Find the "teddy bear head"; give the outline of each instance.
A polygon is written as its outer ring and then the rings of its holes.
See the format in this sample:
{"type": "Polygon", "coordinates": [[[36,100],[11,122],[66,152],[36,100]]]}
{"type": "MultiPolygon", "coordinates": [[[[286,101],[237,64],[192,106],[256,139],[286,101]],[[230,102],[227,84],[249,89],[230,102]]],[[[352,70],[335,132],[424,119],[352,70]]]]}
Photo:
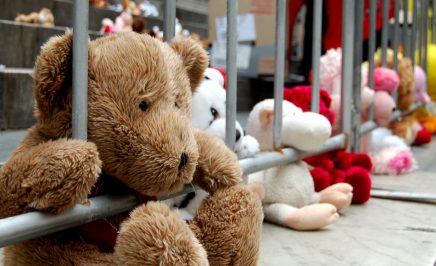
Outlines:
{"type": "MultiPolygon", "coordinates": [[[[320,148],[331,135],[332,128],[330,122],[323,116],[319,114],[311,112],[304,112],[292,103],[285,100],[283,101],[282,124],[282,141],[283,145],[301,150],[312,150],[320,148]]],[[[247,133],[251,135],[259,141],[261,151],[274,149],[273,142],[274,99],[267,99],[255,105],[249,115],[246,127],[247,133]]]]}
{"type": "MultiPolygon", "coordinates": [[[[110,35],[88,43],[88,141],[95,143],[106,174],[116,177],[133,189],[143,194],[156,195],[180,189],[183,184],[191,181],[199,155],[191,121],[191,104],[192,94],[202,79],[208,60],[206,52],[198,45],[189,40],[177,39],[168,45],[150,37],[131,32],[110,35]]],[[[72,33],[68,31],[65,35],[53,38],[43,46],[36,63],[34,76],[35,88],[37,127],[41,135],[48,139],[71,137],[72,87],[72,33]]]]}

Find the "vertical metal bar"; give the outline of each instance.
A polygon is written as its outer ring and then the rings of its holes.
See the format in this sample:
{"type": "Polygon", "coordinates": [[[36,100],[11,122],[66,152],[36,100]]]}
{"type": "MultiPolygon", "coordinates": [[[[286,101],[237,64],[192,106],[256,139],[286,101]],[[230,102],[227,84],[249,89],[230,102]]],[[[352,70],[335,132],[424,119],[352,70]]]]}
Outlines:
{"type": "Polygon", "coordinates": [[[432,25],[431,29],[432,35],[432,43],[435,44],[436,42],[436,1],[434,0],[432,0],[432,25]]]}
{"type": "Polygon", "coordinates": [[[388,38],[388,30],[389,4],[389,0],[383,0],[382,15],[382,36],[381,40],[382,50],[382,66],[385,67],[387,66],[387,58],[388,38]]]}
{"type": "Polygon", "coordinates": [[[363,26],[363,22],[364,0],[357,0],[355,6],[355,22],[354,26],[355,31],[354,36],[354,55],[353,57],[354,61],[353,72],[354,70],[353,89],[353,103],[351,107],[352,117],[352,132],[350,142],[350,147],[351,151],[355,152],[359,151],[360,133],[360,113],[361,91],[361,81],[362,77],[361,73],[362,55],[362,45],[363,26]]]}
{"type": "Polygon", "coordinates": [[[73,30],[73,62],[72,83],[73,87],[72,104],[72,137],[85,140],[87,139],[88,109],[88,25],[89,3],[87,0],[75,0],[73,8],[74,15],[73,30]]]}
{"type": "Polygon", "coordinates": [[[410,55],[411,61],[413,66],[415,66],[416,58],[415,52],[416,48],[417,37],[417,33],[418,13],[418,8],[417,1],[413,1],[413,7],[412,26],[411,42],[410,49],[410,55]]]}
{"type": "Polygon", "coordinates": [[[312,80],[313,78],[312,86],[311,107],[311,111],[314,112],[319,113],[320,89],[320,78],[319,69],[320,65],[321,45],[322,18],[322,0],[314,0],[313,23],[313,29],[312,36],[313,34],[312,53],[312,80]]]}
{"type": "Polygon", "coordinates": [[[287,9],[286,4],[287,0],[276,0],[276,35],[275,58],[275,65],[274,88],[274,131],[273,142],[275,147],[280,147],[281,145],[282,115],[283,91],[284,80],[285,54],[285,33],[286,11],[287,9]]]}
{"type": "Polygon", "coordinates": [[[400,0],[395,0],[394,3],[395,7],[394,8],[394,19],[395,21],[394,26],[393,41],[393,45],[392,45],[394,53],[393,64],[393,69],[396,70],[397,70],[398,64],[398,45],[399,39],[398,41],[399,29],[399,10],[400,0]]]}
{"type": "Polygon", "coordinates": [[[402,36],[403,56],[407,56],[408,50],[408,11],[408,0],[403,0],[403,23],[402,36]]]}
{"type": "Polygon", "coordinates": [[[342,130],[345,135],[349,136],[352,132],[352,115],[350,109],[352,105],[353,69],[353,55],[354,33],[354,7],[355,1],[346,0],[341,3],[343,4],[342,13],[343,18],[342,25],[342,66],[341,89],[341,101],[342,123],[342,130]]]}
{"type": "Polygon", "coordinates": [[[238,4],[237,0],[227,0],[227,39],[226,70],[227,75],[226,114],[226,143],[229,148],[233,149],[235,144],[235,136],[236,128],[235,130],[236,112],[237,90],[237,69],[236,64],[237,52],[237,16],[238,4]]]}
{"type": "Polygon", "coordinates": [[[420,9],[419,22],[419,27],[418,42],[419,56],[418,61],[420,66],[422,67],[423,65],[423,51],[424,31],[423,33],[424,25],[424,7],[423,2],[422,0],[418,2],[420,4],[419,9],[420,9]]]}
{"type": "Polygon", "coordinates": [[[424,25],[423,30],[423,46],[424,44],[423,51],[423,68],[426,73],[428,73],[428,68],[427,59],[428,53],[427,55],[428,41],[428,12],[429,0],[423,0],[424,11],[423,16],[424,25]]]}
{"type": "Polygon", "coordinates": [[[175,27],[176,7],[176,0],[165,0],[164,7],[164,41],[168,43],[174,38],[175,34],[175,27]]]}
{"type": "MultiPolygon", "coordinates": [[[[370,0],[370,9],[369,30],[369,34],[368,45],[369,49],[368,54],[368,63],[369,61],[368,70],[368,84],[371,89],[374,89],[374,57],[376,45],[376,22],[377,4],[377,0],[370,0]]],[[[373,120],[374,113],[373,106],[372,104],[368,109],[368,111],[367,115],[369,122],[373,120]]]]}

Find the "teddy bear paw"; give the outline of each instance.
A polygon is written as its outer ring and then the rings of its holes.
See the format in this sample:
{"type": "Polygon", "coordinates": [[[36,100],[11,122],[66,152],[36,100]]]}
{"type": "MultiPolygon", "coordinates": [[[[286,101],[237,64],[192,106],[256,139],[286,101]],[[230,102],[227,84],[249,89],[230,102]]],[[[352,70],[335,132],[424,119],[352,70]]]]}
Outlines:
{"type": "Polygon", "coordinates": [[[121,225],[115,248],[115,256],[116,260],[119,265],[140,265],[144,264],[159,265],[209,265],[206,252],[179,213],[175,211],[171,211],[165,204],[157,202],[150,202],[145,205],[140,206],[131,213],[129,219],[121,225]]]}

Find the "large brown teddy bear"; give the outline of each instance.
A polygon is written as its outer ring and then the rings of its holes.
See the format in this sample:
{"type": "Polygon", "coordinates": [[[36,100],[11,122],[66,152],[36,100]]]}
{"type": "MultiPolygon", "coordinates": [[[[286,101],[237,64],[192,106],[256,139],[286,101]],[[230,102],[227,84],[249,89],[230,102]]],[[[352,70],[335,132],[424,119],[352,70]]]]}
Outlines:
{"type": "Polygon", "coordinates": [[[34,78],[37,122],[0,171],[0,218],[30,211],[61,212],[76,204],[86,202],[88,196],[129,191],[142,195],[157,195],[178,190],[186,183],[192,182],[212,194],[203,203],[193,221],[189,224],[182,220],[179,213],[158,202],[149,202],[138,207],[129,214],[119,215],[51,235],[24,242],[5,248],[4,265],[244,265],[253,265],[257,263],[263,215],[259,198],[240,185],[241,171],[236,157],[221,141],[191,127],[191,95],[200,82],[208,62],[207,55],[199,45],[187,40],[179,39],[168,45],[152,38],[134,33],[124,33],[108,36],[89,43],[88,141],[71,139],[71,78],[72,34],[68,31],[64,36],[52,38],[42,49],[35,66],[34,78]]]}

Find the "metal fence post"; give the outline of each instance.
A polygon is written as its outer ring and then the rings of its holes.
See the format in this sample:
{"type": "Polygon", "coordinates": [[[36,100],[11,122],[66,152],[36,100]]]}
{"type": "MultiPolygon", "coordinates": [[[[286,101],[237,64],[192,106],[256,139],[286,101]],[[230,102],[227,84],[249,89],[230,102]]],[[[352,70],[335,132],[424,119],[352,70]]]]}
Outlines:
{"type": "Polygon", "coordinates": [[[282,115],[283,92],[284,80],[285,56],[285,33],[286,11],[287,9],[286,4],[287,0],[276,0],[276,34],[275,57],[275,65],[274,88],[274,126],[273,139],[274,147],[280,147],[281,145],[282,115]]]}
{"type": "Polygon", "coordinates": [[[164,7],[164,41],[168,43],[174,38],[175,34],[175,26],[176,6],[176,0],[165,0],[164,7]]]}
{"type": "MultiPolygon", "coordinates": [[[[368,86],[372,89],[374,89],[374,57],[376,45],[376,20],[377,4],[377,0],[370,0],[370,11],[369,28],[368,49],[369,47],[368,56],[368,86]]],[[[368,109],[367,115],[368,119],[368,121],[372,121],[373,119],[374,114],[373,110],[373,106],[371,103],[371,105],[368,109]]]]}
{"type": "Polygon", "coordinates": [[[428,53],[427,55],[428,41],[428,12],[429,0],[423,0],[424,11],[423,14],[423,23],[424,21],[423,30],[423,46],[424,44],[423,51],[423,68],[426,73],[428,73],[428,63],[427,59],[428,53]]]}
{"type": "Polygon", "coordinates": [[[408,0],[404,0],[402,1],[403,7],[403,21],[402,38],[403,56],[407,56],[408,50],[409,48],[408,43],[408,0]]]}
{"type": "Polygon", "coordinates": [[[313,37],[312,50],[312,84],[311,107],[311,111],[314,112],[319,113],[320,89],[320,76],[319,70],[320,66],[321,46],[322,17],[322,0],[314,0],[313,21],[313,29],[312,33],[313,37]]]}
{"type": "Polygon", "coordinates": [[[350,137],[352,130],[352,116],[349,108],[352,106],[353,68],[353,55],[354,33],[354,5],[355,1],[344,0],[343,3],[342,13],[343,18],[342,25],[342,65],[341,88],[341,102],[342,124],[342,131],[346,136],[350,137]]]}
{"type": "Polygon", "coordinates": [[[236,116],[237,90],[237,69],[236,65],[237,53],[237,16],[238,4],[237,0],[227,0],[227,39],[226,70],[227,78],[226,107],[226,143],[229,148],[233,149],[235,142],[235,134],[236,130],[235,126],[236,116]]]}
{"type": "Polygon", "coordinates": [[[351,151],[355,152],[359,151],[360,133],[360,112],[361,90],[362,90],[361,81],[362,77],[361,73],[362,55],[362,49],[363,21],[364,1],[360,0],[356,2],[354,10],[355,15],[354,34],[354,57],[353,55],[354,63],[353,70],[354,74],[353,85],[353,103],[351,106],[352,132],[350,142],[350,147],[351,151]]]}
{"type": "Polygon", "coordinates": [[[418,44],[419,49],[418,52],[419,53],[418,58],[418,63],[422,68],[423,64],[423,52],[424,32],[424,18],[423,20],[424,14],[424,8],[423,0],[420,1],[416,0],[417,1],[418,1],[420,12],[418,18],[419,19],[418,44]]]}
{"type": "Polygon", "coordinates": [[[417,37],[417,33],[418,13],[418,8],[417,1],[413,1],[413,7],[412,26],[412,33],[410,51],[410,55],[411,61],[413,66],[415,66],[416,60],[416,54],[415,56],[417,37]]]}
{"type": "Polygon", "coordinates": [[[389,0],[383,0],[382,15],[382,36],[381,40],[382,50],[382,66],[385,67],[387,66],[387,58],[388,38],[388,32],[389,28],[388,27],[389,7],[389,0]]]}
{"type": "Polygon", "coordinates": [[[394,28],[393,39],[393,43],[392,47],[394,52],[393,64],[393,68],[396,72],[398,65],[398,49],[399,21],[399,14],[398,16],[399,11],[399,7],[400,3],[399,0],[395,0],[394,3],[394,21],[395,19],[394,28]]]}
{"type": "Polygon", "coordinates": [[[75,0],[73,8],[74,8],[73,37],[73,59],[72,68],[73,66],[72,77],[73,92],[72,99],[72,137],[85,140],[87,139],[88,106],[88,25],[89,3],[87,0],[75,0]]]}

